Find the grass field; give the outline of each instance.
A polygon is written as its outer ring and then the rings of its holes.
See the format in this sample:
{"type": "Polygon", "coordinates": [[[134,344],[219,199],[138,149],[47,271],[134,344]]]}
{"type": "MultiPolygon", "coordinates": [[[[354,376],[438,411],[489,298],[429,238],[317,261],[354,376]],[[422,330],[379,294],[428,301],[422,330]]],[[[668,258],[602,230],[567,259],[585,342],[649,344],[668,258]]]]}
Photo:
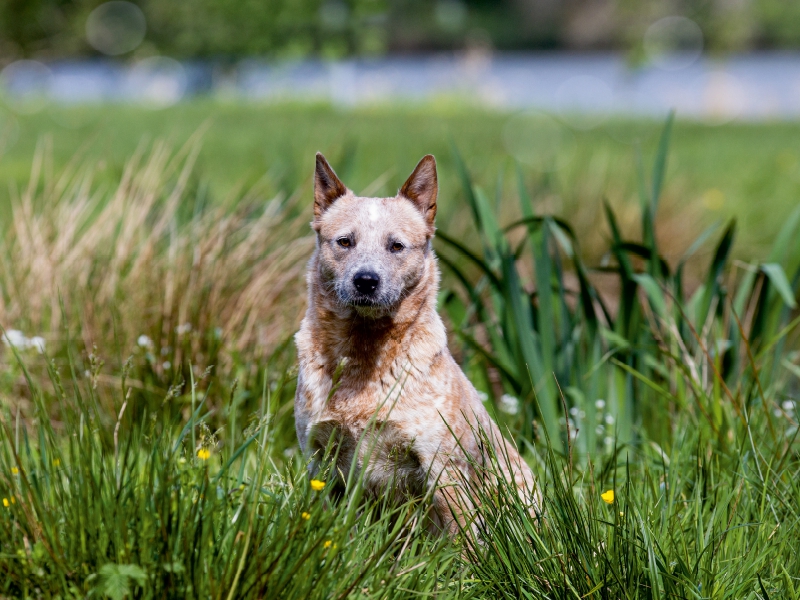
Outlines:
{"type": "Polygon", "coordinates": [[[528,121],[448,107],[343,112],[324,107],[222,105],[195,101],[160,113],[119,107],[69,108],[7,121],[0,177],[8,186],[2,201],[0,323],[6,331],[0,365],[0,597],[449,598],[800,598],[800,450],[797,408],[800,373],[797,301],[800,278],[798,171],[793,124],[711,127],[686,123],[622,123],[590,133],[569,133],[540,118],[528,121]],[[450,327],[452,349],[498,419],[524,450],[545,495],[543,520],[532,520],[512,487],[470,490],[482,502],[473,522],[481,542],[467,532],[450,542],[425,533],[424,501],[391,508],[365,499],[357,479],[334,499],[329,472],[310,482],[296,447],[292,411],[295,371],[291,338],[304,306],[303,268],[314,244],[308,232],[312,156],[319,148],[355,190],[391,194],[422,154],[436,153],[443,196],[437,245],[445,278],[439,306],[450,327]],[[640,163],[632,145],[616,141],[644,135],[640,163]],[[527,161],[515,166],[510,150],[527,161]]]}
{"type": "MultiPolygon", "coordinates": [[[[440,162],[443,227],[458,216],[461,207],[451,148],[453,142],[467,158],[477,184],[494,191],[499,174],[511,174],[513,166],[512,150],[524,157],[531,152],[554,158],[560,168],[545,178],[540,160],[525,172],[531,186],[547,185],[546,205],[549,211],[571,216],[591,239],[601,199],[606,198],[622,211],[635,212],[637,192],[635,147],[630,142],[641,139],[644,154],[654,152],[659,123],[614,121],[591,131],[573,130],[566,126],[554,132],[551,121],[510,119],[510,115],[449,106],[409,108],[390,107],[347,111],[323,106],[270,105],[227,103],[198,100],[160,111],[121,106],[55,107],[34,115],[0,114],[0,132],[4,132],[0,149],[0,181],[23,185],[29,181],[31,162],[37,144],[49,139],[54,170],[79,157],[101,166],[97,179],[112,184],[117,181],[126,161],[143,140],[165,139],[173,146],[181,146],[192,135],[203,128],[203,144],[193,176],[197,184],[208,184],[210,197],[217,203],[235,199],[256,184],[265,197],[310,185],[314,151],[323,151],[354,190],[393,194],[422,155],[433,152],[440,162]],[[524,143],[509,141],[509,130],[521,133],[524,143]]],[[[689,221],[694,236],[713,220],[737,217],[741,225],[737,251],[747,256],[764,256],[770,244],[771,234],[785,221],[800,191],[800,153],[795,142],[800,126],[792,123],[711,126],[679,121],[673,136],[668,175],[669,183],[662,205],[662,227],[674,219],[680,224],[673,229],[684,231],[689,221]]]]}

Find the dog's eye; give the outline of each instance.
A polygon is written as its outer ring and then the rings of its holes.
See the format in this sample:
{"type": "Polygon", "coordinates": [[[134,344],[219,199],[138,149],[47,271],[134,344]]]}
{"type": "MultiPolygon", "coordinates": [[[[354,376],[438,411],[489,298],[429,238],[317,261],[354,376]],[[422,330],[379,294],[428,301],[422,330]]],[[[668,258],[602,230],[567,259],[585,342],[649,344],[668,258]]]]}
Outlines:
{"type": "Polygon", "coordinates": [[[392,252],[399,252],[403,250],[404,249],[404,245],[402,243],[398,242],[394,242],[391,246],[391,248],[390,248],[392,252]]]}
{"type": "Polygon", "coordinates": [[[349,237],[342,237],[337,240],[337,242],[341,247],[348,248],[352,246],[352,243],[349,237]]]}

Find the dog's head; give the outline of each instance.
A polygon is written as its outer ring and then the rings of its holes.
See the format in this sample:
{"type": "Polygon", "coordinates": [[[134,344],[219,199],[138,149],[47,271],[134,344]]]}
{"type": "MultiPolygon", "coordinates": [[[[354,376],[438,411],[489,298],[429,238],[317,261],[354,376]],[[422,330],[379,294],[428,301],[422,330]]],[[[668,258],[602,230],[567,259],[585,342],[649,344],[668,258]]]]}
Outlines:
{"type": "Polygon", "coordinates": [[[429,154],[422,159],[396,196],[387,198],[358,197],[341,182],[323,156],[318,153],[316,157],[313,228],[317,233],[317,256],[322,283],[334,292],[338,303],[355,309],[360,315],[377,317],[389,313],[416,286],[424,275],[430,252],[430,242],[435,230],[434,223],[438,187],[435,158],[429,154]]]}

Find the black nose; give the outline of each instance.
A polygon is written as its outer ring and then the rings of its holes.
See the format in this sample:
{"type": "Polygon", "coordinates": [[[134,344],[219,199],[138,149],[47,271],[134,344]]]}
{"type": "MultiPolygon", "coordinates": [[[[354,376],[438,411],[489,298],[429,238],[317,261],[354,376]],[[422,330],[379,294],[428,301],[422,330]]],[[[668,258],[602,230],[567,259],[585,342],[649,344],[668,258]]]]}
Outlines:
{"type": "Polygon", "coordinates": [[[380,282],[378,275],[374,272],[370,271],[360,271],[354,275],[353,283],[356,289],[360,294],[369,296],[375,292],[380,282]]]}

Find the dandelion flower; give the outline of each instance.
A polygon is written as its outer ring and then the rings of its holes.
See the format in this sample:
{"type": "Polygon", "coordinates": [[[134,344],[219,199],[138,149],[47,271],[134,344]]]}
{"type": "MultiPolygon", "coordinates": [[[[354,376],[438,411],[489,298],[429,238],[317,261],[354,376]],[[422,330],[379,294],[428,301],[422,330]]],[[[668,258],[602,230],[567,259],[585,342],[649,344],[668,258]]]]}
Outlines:
{"type": "Polygon", "coordinates": [[[10,506],[10,503],[8,499],[4,497],[2,500],[3,504],[4,507],[7,508],[10,506]]]}
{"type": "Polygon", "coordinates": [[[210,450],[209,450],[205,448],[202,448],[197,451],[197,457],[204,461],[208,460],[210,458],[211,454],[210,450]]]}
{"type": "Polygon", "coordinates": [[[615,497],[614,490],[610,489],[601,495],[602,500],[608,504],[612,504],[614,501],[615,497]]]}
{"type": "Polygon", "coordinates": [[[319,491],[323,490],[326,484],[324,481],[316,480],[317,479],[312,479],[310,483],[313,490],[315,491],[319,491]]]}
{"type": "Polygon", "coordinates": [[[311,515],[307,512],[302,512],[301,515],[302,519],[307,520],[309,520],[311,515]]]}
{"type": "Polygon", "coordinates": [[[19,474],[19,469],[16,467],[12,467],[11,469],[11,473],[15,475],[19,474]]]}

